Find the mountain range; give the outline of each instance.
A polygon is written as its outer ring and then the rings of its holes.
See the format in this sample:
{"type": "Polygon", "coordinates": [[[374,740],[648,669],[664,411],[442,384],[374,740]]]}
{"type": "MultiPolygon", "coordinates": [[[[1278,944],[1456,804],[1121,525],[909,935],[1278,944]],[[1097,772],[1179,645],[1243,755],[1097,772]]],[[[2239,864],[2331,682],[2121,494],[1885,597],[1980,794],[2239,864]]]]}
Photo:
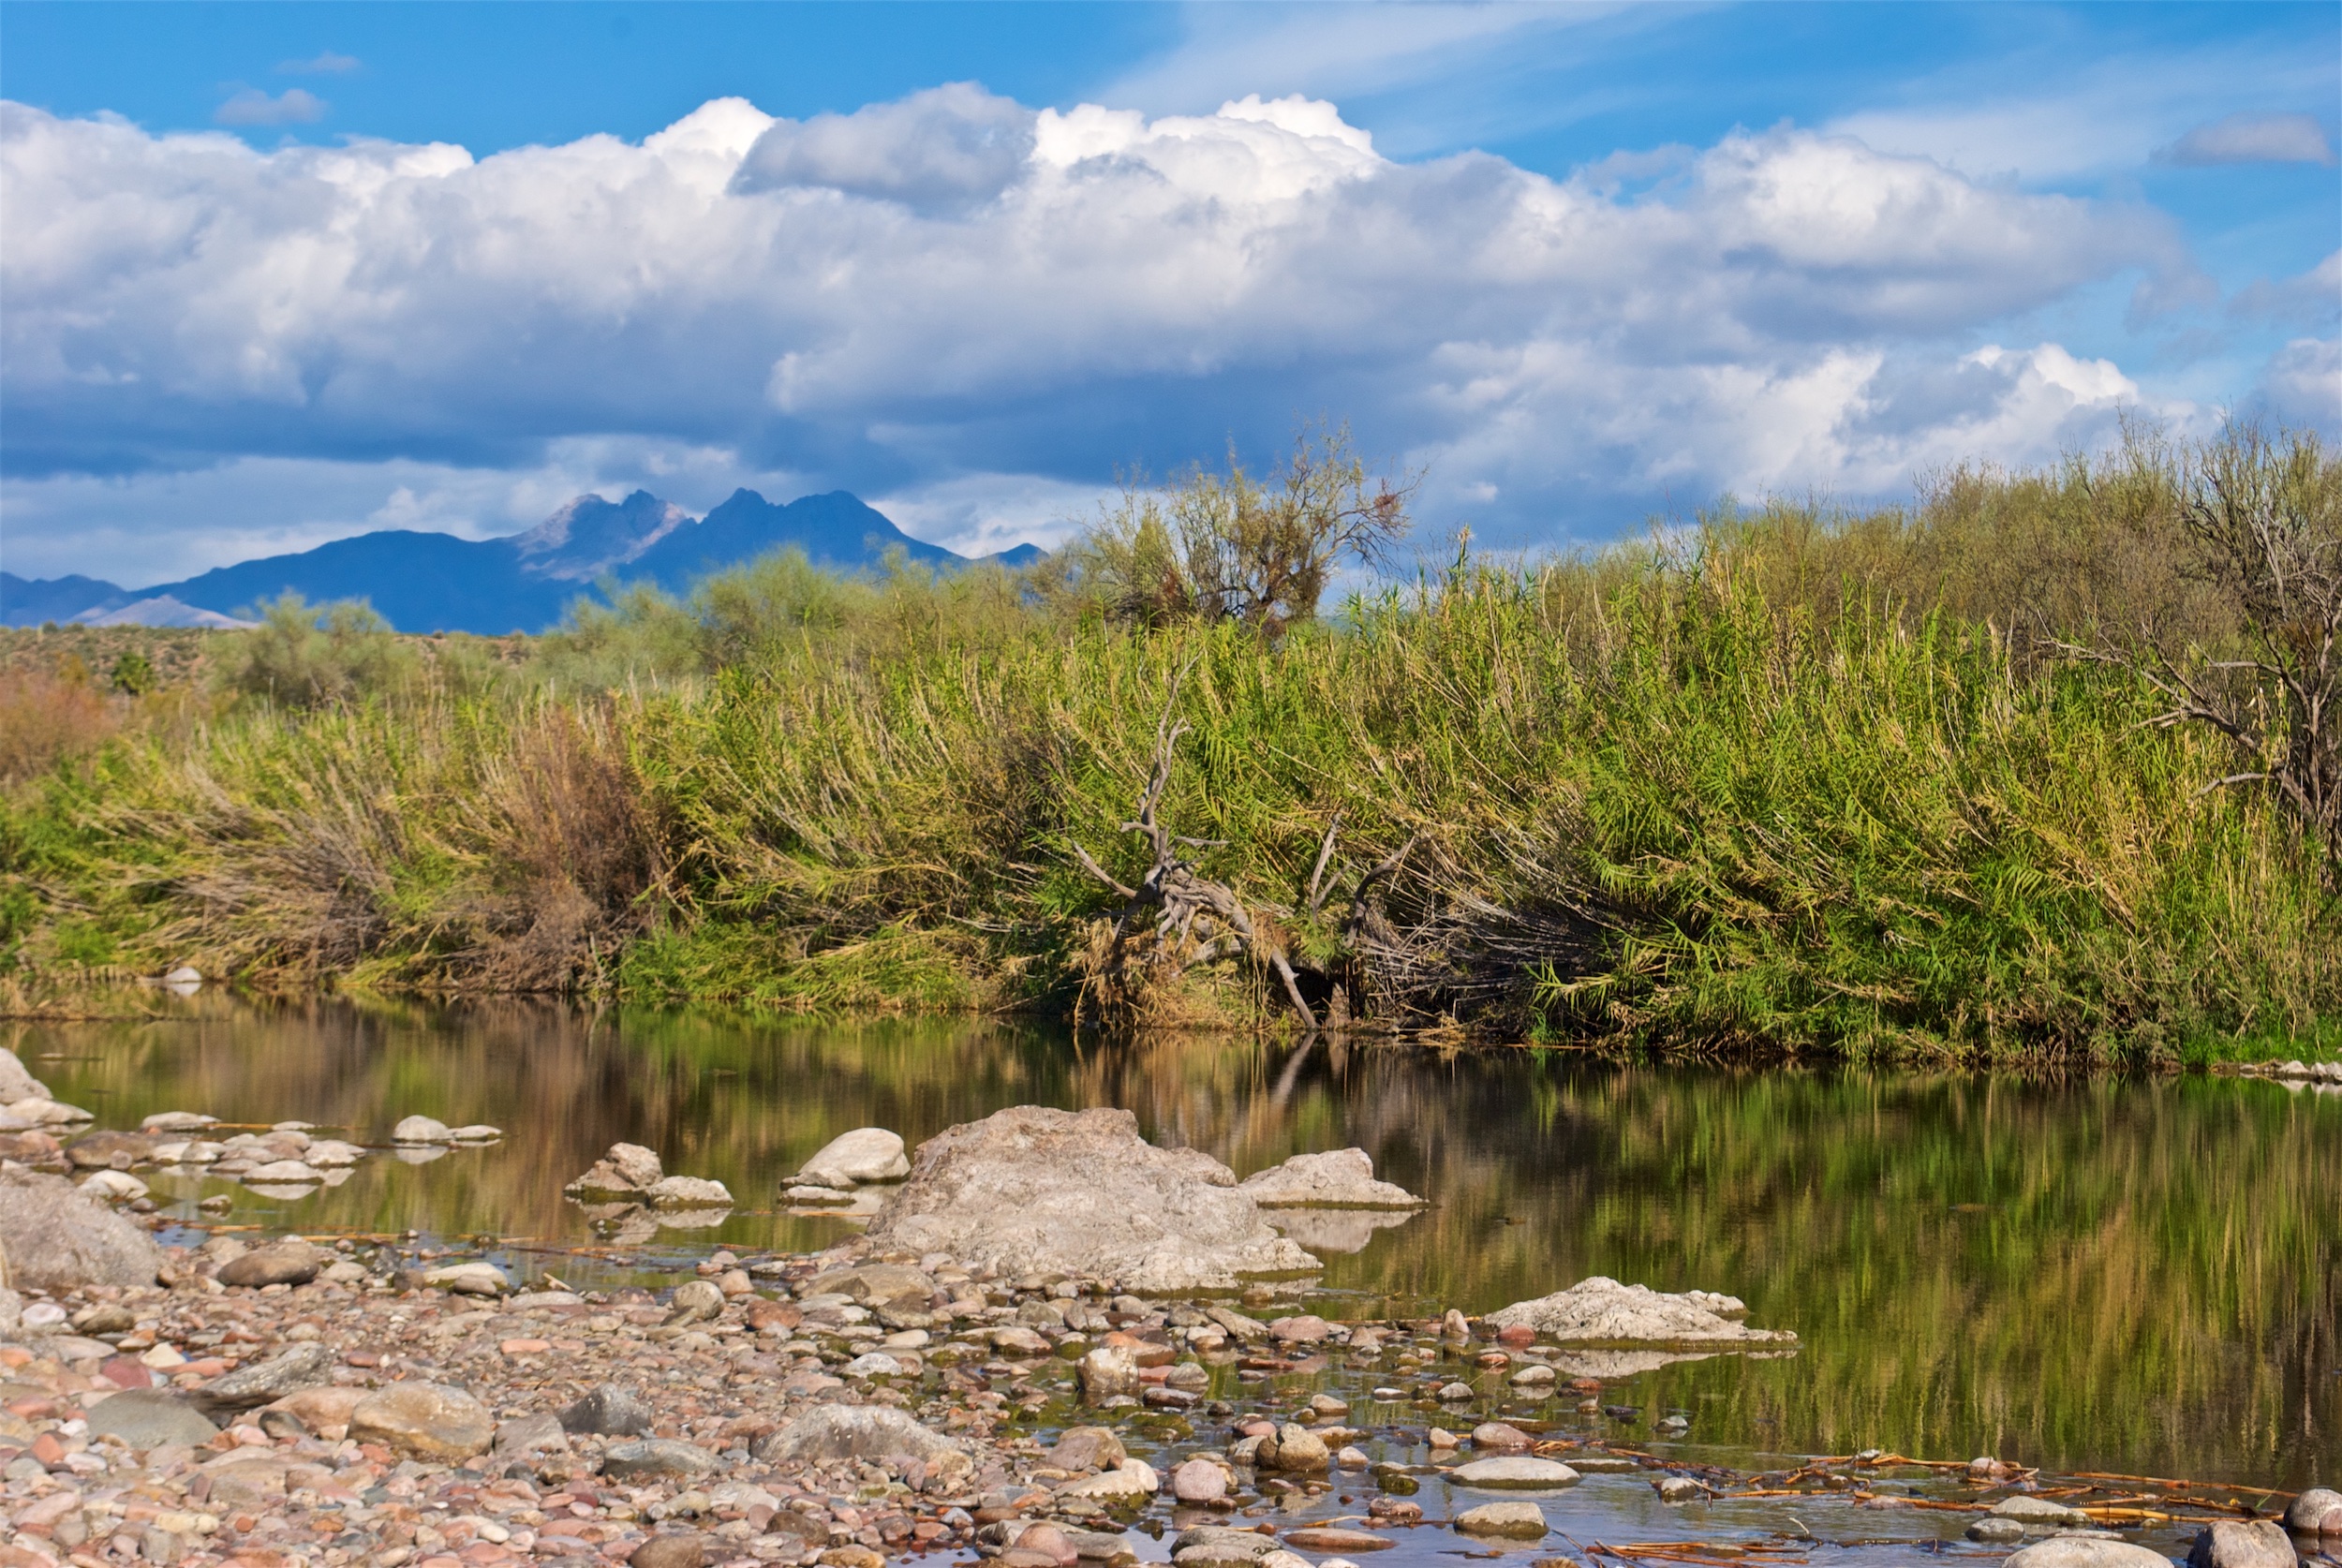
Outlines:
{"type": "MultiPolygon", "coordinates": [[[[234,627],[265,602],[290,591],[314,603],[362,599],[401,631],[537,632],[558,623],[569,604],[609,579],[684,593],[699,577],[793,545],[819,565],[848,571],[873,568],[897,548],[916,563],[947,569],[971,564],[969,558],[906,535],[882,514],[846,491],[806,496],[781,506],[744,488],[700,518],[642,490],[615,502],[583,495],[526,533],[476,542],[439,533],[382,529],[302,552],[250,560],[176,582],[129,591],[87,576],[29,581],[0,570],[0,624],[22,627],[51,623],[234,627]]],[[[1029,543],[984,560],[1021,567],[1043,553],[1029,543]]]]}

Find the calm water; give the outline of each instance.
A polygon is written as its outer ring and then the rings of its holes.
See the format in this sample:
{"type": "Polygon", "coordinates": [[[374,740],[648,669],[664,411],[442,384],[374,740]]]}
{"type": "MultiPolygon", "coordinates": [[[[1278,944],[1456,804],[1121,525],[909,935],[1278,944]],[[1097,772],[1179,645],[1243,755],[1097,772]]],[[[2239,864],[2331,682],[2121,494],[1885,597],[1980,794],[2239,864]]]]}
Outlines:
{"type": "Polygon", "coordinates": [[[207,996],[157,1021],[15,1028],[7,1040],[57,1093],[120,1127],[159,1109],[198,1110],[248,1124],[300,1117],[378,1142],[408,1113],[504,1127],[506,1142],[415,1165],[370,1158],[341,1185],[292,1203],[258,1197],[225,1180],[158,1180],[155,1194],[189,1217],[201,1195],[233,1194],[232,1220],[302,1229],[534,1238],[535,1261],[578,1281],[604,1265],[561,1252],[598,1238],[559,1188],[614,1140],[654,1146],[674,1172],[723,1179],[745,1206],[716,1230],[660,1231],[649,1249],[823,1246],[844,1223],[773,1211],[777,1181],[837,1132],[881,1124],[913,1141],[1007,1104],[1124,1105],[1154,1142],[1201,1146],[1244,1175],[1298,1152],[1354,1145],[1437,1206],[1399,1225],[1330,1236],[1324,1290],[1343,1315],[1497,1307],[1600,1273],[1668,1290],[1712,1288],[1744,1297],[1753,1323],[1801,1335],[1796,1357],[1684,1362],[1636,1378],[1626,1398],[1685,1412],[1720,1462],[1880,1447],[1936,1459],[1987,1453],[2049,1467],[2296,1487],[2342,1476],[2342,1096],[2236,1080],[2032,1082],[1986,1076],[1625,1069],[1531,1053],[1438,1055],[1412,1047],[1299,1048],[1204,1039],[1107,1049],[1047,1032],[970,1023],[813,1025],[505,1002],[452,1010],[322,1003],[259,1010],[207,996]]]}

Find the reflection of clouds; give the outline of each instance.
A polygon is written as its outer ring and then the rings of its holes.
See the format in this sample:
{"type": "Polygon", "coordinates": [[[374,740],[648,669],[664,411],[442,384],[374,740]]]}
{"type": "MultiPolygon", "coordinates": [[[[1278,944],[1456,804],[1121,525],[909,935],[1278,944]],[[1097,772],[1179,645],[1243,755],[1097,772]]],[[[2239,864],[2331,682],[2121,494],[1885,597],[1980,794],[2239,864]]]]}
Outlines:
{"type": "Polygon", "coordinates": [[[1312,1252],[1356,1253],[1364,1250],[1378,1230],[1401,1225],[1416,1217],[1420,1210],[1315,1210],[1265,1209],[1263,1217],[1279,1231],[1312,1252]]]}

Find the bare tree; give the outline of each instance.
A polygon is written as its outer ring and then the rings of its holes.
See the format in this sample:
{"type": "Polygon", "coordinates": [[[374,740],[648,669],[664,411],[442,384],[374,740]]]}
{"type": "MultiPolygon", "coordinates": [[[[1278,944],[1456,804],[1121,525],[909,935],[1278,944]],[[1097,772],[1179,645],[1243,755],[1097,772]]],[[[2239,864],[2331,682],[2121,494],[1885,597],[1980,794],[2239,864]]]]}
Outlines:
{"type": "Polygon", "coordinates": [[[2226,738],[2237,768],[2205,787],[2265,786],[2323,847],[2328,885],[2342,884],[2342,467],[2313,434],[2287,433],[2274,438],[2256,426],[2239,424],[2187,456],[2177,498],[2182,525],[2197,554],[2186,569],[2235,612],[2239,646],[2212,650],[2182,645],[2149,624],[2128,647],[2059,645],[2065,651],[2136,669],[2170,702],[2157,724],[2203,724],[2226,738]]]}
{"type": "Polygon", "coordinates": [[[1232,620],[1274,638],[1296,622],[1312,619],[1335,568],[1346,557],[1370,566],[1382,565],[1411,526],[1408,508],[1420,475],[1374,476],[1353,449],[1347,426],[1301,431],[1289,460],[1264,480],[1254,478],[1231,455],[1225,476],[1198,467],[1164,488],[1129,485],[1119,504],[1104,512],[1066,554],[1078,586],[1118,618],[1153,626],[1184,619],[1232,620]]]}

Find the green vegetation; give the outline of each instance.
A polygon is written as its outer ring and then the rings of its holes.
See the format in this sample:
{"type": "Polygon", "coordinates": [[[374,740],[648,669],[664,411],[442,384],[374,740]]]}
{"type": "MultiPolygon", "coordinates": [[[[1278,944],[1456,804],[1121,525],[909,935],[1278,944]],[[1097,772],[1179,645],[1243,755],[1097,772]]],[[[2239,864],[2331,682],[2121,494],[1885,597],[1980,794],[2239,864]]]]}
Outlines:
{"type": "MultiPolygon", "coordinates": [[[[2342,571],[2342,465],[2309,440],[2244,436],[2201,450],[2136,439],[2115,456],[2032,474],[1949,473],[1909,508],[1850,517],[1788,505],[1718,510],[1679,535],[1532,568],[1469,559],[1316,620],[1287,497],[1372,526],[1349,547],[1382,548],[1404,522],[1337,439],[1265,481],[1198,475],[1129,504],[1045,571],[835,579],[784,555],[711,579],[686,603],[626,595],[509,659],[280,606],[224,667],[228,691],[200,722],[140,726],[13,789],[0,827],[0,937],[20,983],[187,960],[259,985],[687,995],[798,1009],[1026,1007],[1133,1024],[1283,1024],[1292,1013],[1269,959],[1288,955],[1307,1006],[1378,1025],[1727,1054],[2198,1059],[2234,1053],[2326,1054],[2342,1042],[2335,853],[2282,784],[2334,762],[2273,684],[2248,740],[2172,715],[2170,688],[2232,650],[2316,648],[2316,605],[2266,626],[2190,517],[2208,476],[2243,462],[2310,561],[2342,571]],[[1162,762],[1161,821],[1187,865],[1251,912],[1250,939],[1154,929],[1141,910],[1156,854],[1123,829],[1162,762]],[[1147,599],[1122,556],[1160,546],[1181,586],[1147,599]]],[[[2216,672],[2219,693],[2249,703],[2260,672],[2216,672]]]]}

